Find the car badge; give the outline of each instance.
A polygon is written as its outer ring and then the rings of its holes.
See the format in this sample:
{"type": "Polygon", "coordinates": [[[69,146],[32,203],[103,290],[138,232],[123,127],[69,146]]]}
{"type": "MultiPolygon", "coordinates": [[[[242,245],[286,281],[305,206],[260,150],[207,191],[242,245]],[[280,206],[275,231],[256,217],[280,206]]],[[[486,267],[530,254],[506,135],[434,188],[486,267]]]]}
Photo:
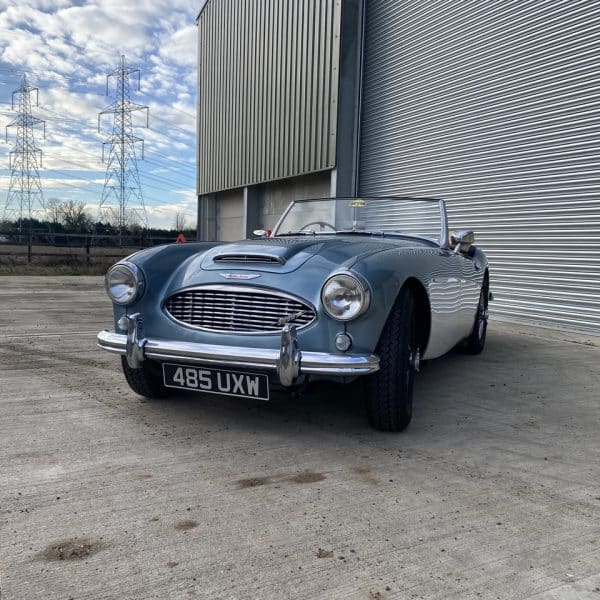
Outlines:
{"type": "Polygon", "coordinates": [[[277,321],[278,326],[283,326],[287,324],[287,323],[291,323],[293,322],[304,315],[308,311],[302,310],[291,314],[289,314],[281,318],[277,321]]]}
{"type": "Polygon", "coordinates": [[[227,279],[249,280],[257,278],[261,276],[260,274],[235,273],[220,272],[219,275],[227,279]]]}

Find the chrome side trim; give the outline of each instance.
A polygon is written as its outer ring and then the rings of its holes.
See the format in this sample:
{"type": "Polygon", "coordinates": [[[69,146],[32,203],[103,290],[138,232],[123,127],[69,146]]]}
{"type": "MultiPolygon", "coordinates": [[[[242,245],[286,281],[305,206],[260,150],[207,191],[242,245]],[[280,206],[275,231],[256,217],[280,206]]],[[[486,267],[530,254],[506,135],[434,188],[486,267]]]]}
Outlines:
{"type": "MultiPolygon", "coordinates": [[[[158,339],[146,339],[142,349],[145,358],[157,360],[177,360],[188,363],[225,366],[230,367],[263,369],[277,372],[281,360],[280,349],[271,349],[251,348],[180,342],[158,339]]],[[[298,374],[316,374],[338,376],[366,375],[379,371],[379,357],[371,354],[360,355],[354,354],[336,354],[298,351],[297,357],[299,361],[298,374]]],[[[101,331],[97,337],[97,345],[104,350],[126,356],[127,336],[107,331],[101,331]]]]}

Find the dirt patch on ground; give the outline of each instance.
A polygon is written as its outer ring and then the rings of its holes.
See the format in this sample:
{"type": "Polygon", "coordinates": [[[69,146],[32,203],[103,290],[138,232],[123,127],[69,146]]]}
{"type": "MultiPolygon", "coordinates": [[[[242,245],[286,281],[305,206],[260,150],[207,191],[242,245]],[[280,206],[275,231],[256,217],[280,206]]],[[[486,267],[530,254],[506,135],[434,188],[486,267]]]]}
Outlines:
{"type": "Polygon", "coordinates": [[[179,531],[187,531],[195,528],[199,526],[198,522],[194,520],[183,520],[179,521],[174,524],[174,528],[179,531]]]}
{"type": "Polygon", "coordinates": [[[308,470],[289,476],[285,474],[281,474],[277,476],[265,476],[241,479],[237,481],[237,484],[240,489],[251,488],[277,483],[290,482],[298,484],[307,484],[322,481],[327,478],[324,474],[308,470]]]}
{"type": "Polygon", "coordinates": [[[321,548],[318,548],[317,553],[317,557],[320,558],[333,558],[333,550],[325,550],[321,548]]]}
{"type": "Polygon", "coordinates": [[[272,482],[272,477],[256,477],[252,478],[242,479],[237,481],[238,486],[242,489],[262,486],[268,484],[272,482]]]}
{"type": "Polygon", "coordinates": [[[307,470],[303,472],[289,478],[289,481],[299,484],[315,483],[316,482],[322,481],[327,478],[324,474],[307,470]]]}
{"type": "Polygon", "coordinates": [[[100,548],[100,544],[84,539],[79,539],[75,538],[52,543],[46,549],[43,553],[43,557],[47,560],[51,561],[60,560],[77,560],[86,558],[97,552],[100,548]]]}
{"type": "Polygon", "coordinates": [[[356,466],[351,468],[352,472],[356,474],[366,483],[372,485],[376,485],[380,482],[371,474],[371,470],[369,468],[360,466],[356,466]]]}

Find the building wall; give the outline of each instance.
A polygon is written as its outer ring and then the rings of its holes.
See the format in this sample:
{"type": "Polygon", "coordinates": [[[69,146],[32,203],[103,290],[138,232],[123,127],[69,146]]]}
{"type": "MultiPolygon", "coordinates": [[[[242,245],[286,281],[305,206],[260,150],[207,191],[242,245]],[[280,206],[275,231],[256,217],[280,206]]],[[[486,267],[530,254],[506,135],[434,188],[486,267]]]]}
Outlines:
{"type": "Polygon", "coordinates": [[[598,139],[600,128],[600,81],[597,58],[600,54],[600,4],[592,2],[454,2],[447,0],[247,0],[208,0],[199,18],[199,191],[205,199],[199,203],[209,239],[234,239],[257,229],[271,229],[292,198],[354,194],[435,196],[448,200],[451,227],[473,227],[492,264],[493,316],[590,332],[600,332],[600,213],[598,139]]]}
{"type": "Polygon", "coordinates": [[[339,56],[342,0],[245,0],[208,0],[198,18],[199,48],[198,92],[199,96],[198,129],[198,194],[202,195],[330,169],[335,166],[338,113],[339,56]]]}
{"type": "Polygon", "coordinates": [[[253,231],[257,229],[272,230],[291,201],[298,199],[329,197],[331,189],[331,171],[310,174],[294,178],[231,190],[219,192],[201,198],[201,215],[198,220],[205,225],[199,231],[199,239],[206,240],[231,241],[251,237],[253,231]]]}
{"type": "Polygon", "coordinates": [[[233,241],[245,238],[244,217],[244,201],[243,190],[238,189],[221,192],[216,195],[217,213],[217,224],[216,239],[222,241],[233,241]]]}
{"type": "Polygon", "coordinates": [[[447,201],[450,227],[475,229],[476,239],[489,256],[494,299],[490,312],[495,317],[600,334],[600,155],[597,148],[600,131],[600,3],[491,2],[473,3],[438,0],[367,0],[367,8],[361,133],[360,194],[440,197],[447,201]]]}
{"type": "Polygon", "coordinates": [[[258,207],[262,229],[272,230],[275,225],[291,201],[297,199],[321,198],[330,196],[331,180],[330,172],[307,175],[291,179],[273,182],[263,185],[258,201],[258,207]]]}
{"type": "Polygon", "coordinates": [[[361,58],[363,22],[363,0],[301,0],[297,2],[251,0],[241,3],[231,0],[206,0],[198,18],[199,39],[198,116],[198,165],[197,174],[199,239],[229,239],[249,235],[254,229],[272,229],[290,201],[296,198],[351,195],[356,192],[361,58]],[[243,216],[242,226],[236,219],[243,216]]]}

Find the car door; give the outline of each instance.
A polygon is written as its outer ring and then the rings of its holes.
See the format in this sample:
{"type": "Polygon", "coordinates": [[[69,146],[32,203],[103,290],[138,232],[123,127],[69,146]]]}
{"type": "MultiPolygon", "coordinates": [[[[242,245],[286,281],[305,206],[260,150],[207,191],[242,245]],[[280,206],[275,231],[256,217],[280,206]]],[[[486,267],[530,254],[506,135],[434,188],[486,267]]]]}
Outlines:
{"type": "Polygon", "coordinates": [[[426,358],[431,358],[442,355],[456,345],[459,341],[465,337],[465,317],[462,297],[463,277],[463,270],[467,266],[462,264],[464,258],[447,249],[440,249],[437,254],[434,267],[432,271],[428,287],[431,311],[431,335],[426,358]]]}

